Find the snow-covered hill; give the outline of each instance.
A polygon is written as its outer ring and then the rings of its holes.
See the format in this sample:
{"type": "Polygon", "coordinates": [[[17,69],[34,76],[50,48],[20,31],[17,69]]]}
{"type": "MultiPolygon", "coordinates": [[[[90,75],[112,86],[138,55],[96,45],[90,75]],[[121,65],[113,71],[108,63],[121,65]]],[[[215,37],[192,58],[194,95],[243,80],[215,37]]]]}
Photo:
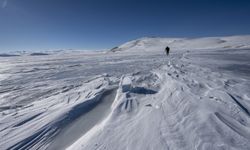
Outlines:
{"type": "Polygon", "coordinates": [[[208,150],[215,149],[250,150],[250,43],[250,36],[234,36],[232,37],[219,37],[193,39],[161,38],[144,38],[126,43],[108,52],[94,52],[90,53],[82,52],[63,52],[46,55],[24,55],[13,57],[0,57],[0,149],[42,149],[55,150],[59,149],[80,150],[90,150],[94,149],[103,150],[132,150],[153,149],[162,150],[201,149],[208,150]],[[164,49],[167,45],[171,47],[170,57],[165,56],[164,49]]]}
{"type": "Polygon", "coordinates": [[[174,50],[189,50],[200,49],[198,50],[207,49],[233,49],[238,48],[236,49],[243,48],[250,48],[250,36],[232,36],[230,37],[216,37],[196,38],[147,38],[143,38],[131,41],[124,44],[111,50],[111,51],[115,52],[120,51],[125,52],[146,51],[161,51],[167,46],[171,47],[174,50]]]}

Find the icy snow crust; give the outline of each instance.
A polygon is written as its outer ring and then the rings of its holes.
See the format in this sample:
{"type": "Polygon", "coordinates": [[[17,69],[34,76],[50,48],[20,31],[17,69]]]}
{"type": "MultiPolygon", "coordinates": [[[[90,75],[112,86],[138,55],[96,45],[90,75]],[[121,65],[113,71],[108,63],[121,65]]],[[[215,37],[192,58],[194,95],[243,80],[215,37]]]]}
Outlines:
{"type": "Polygon", "coordinates": [[[46,55],[26,55],[11,57],[0,57],[0,149],[44,149],[53,150],[57,149],[80,150],[104,149],[111,150],[140,150],[144,149],[171,150],[213,149],[244,150],[250,150],[250,57],[249,36],[237,36],[233,37],[188,39],[144,38],[126,43],[111,51],[101,52],[63,52],[46,55]],[[171,47],[170,57],[166,57],[164,49],[167,45],[171,47]]]}

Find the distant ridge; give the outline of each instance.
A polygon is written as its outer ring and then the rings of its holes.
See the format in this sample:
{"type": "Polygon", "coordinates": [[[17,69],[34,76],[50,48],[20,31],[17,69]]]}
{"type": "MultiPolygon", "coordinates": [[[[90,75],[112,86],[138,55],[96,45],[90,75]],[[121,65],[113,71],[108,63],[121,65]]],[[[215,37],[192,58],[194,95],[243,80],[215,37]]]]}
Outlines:
{"type": "Polygon", "coordinates": [[[250,35],[245,35],[241,36],[237,36],[217,37],[212,37],[190,38],[173,38],[151,37],[145,37],[130,41],[123,44],[119,46],[115,47],[110,50],[112,52],[122,52],[129,51],[133,52],[142,51],[157,51],[161,50],[167,46],[169,46],[174,50],[188,50],[193,49],[191,50],[214,49],[239,49],[250,48],[250,35]]]}

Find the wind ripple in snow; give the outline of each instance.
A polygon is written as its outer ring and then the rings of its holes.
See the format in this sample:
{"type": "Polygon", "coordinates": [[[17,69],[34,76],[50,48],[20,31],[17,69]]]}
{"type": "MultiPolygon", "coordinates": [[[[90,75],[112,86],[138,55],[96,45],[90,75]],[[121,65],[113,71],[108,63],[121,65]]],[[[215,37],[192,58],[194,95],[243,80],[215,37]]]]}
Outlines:
{"type": "Polygon", "coordinates": [[[228,42],[236,47],[243,43],[239,39],[236,45],[228,38],[186,39],[175,39],[167,40],[167,44],[172,44],[180,47],[182,51],[171,52],[171,56],[166,58],[162,48],[166,46],[166,40],[162,39],[151,40],[147,38],[126,44],[120,47],[120,51],[127,47],[129,53],[111,52],[107,53],[81,54],[76,53],[68,54],[54,54],[36,57],[32,56],[8,57],[1,57],[0,100],[0,149],[63,149],[67,147],[74,150],[81,149],[153,149],[162,150],[189,149],[213,149],[246,150],[250,149],[250,125],[249,114],[250,102],[248,69],[239,69],[243,74],[235,75],[222,69],[225,65],[233,66],[236,71],[235,63],[246,68],[248,61],[248,50],[240,50],[241,55],[232,55],[233,51],[228,51],[224,48],[220,50],[213,49],[212,55],[205,51],[191,50],[184,53],[184,49],[195,46],[197,48],[204,44],[205,48],[226,46],[228,42]],[[231,62],[227,58],[244,56],[244,58],[235,58],[231,62]],[[138,53],[133,51],[139,49],[138,53]],[[210,45],[214,43],[219,45],[210,45]]]}

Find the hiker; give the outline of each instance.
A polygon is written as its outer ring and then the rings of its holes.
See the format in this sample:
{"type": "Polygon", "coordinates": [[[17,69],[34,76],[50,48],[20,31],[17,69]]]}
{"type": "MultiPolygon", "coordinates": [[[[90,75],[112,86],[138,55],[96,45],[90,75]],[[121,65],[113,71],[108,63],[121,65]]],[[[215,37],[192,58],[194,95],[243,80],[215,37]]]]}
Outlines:
{"type": "Polygon", "coordinates": [[[167,46],[165,49],[166,54],[168,57],[170,49],[168,46],[167,46]]]}

